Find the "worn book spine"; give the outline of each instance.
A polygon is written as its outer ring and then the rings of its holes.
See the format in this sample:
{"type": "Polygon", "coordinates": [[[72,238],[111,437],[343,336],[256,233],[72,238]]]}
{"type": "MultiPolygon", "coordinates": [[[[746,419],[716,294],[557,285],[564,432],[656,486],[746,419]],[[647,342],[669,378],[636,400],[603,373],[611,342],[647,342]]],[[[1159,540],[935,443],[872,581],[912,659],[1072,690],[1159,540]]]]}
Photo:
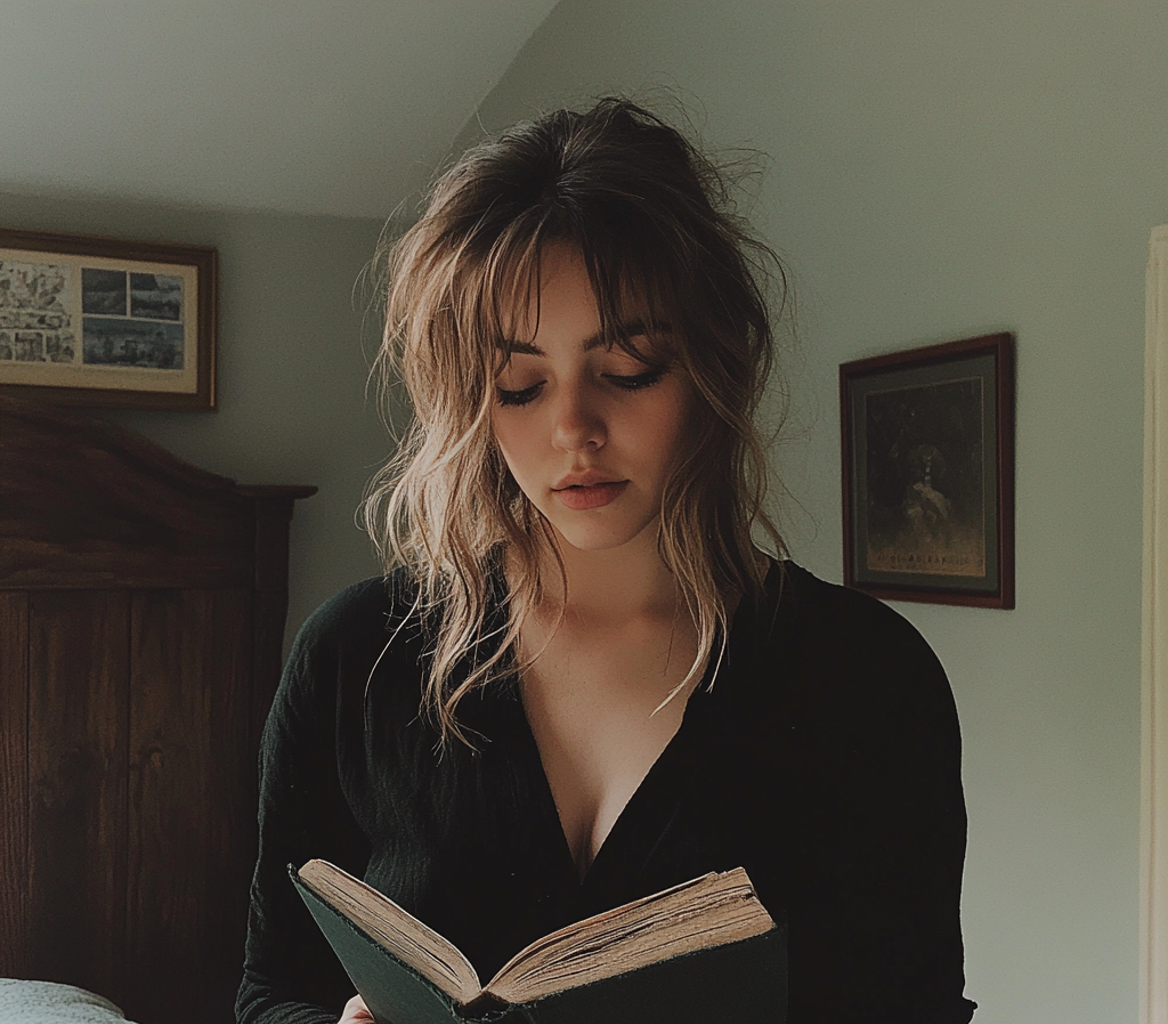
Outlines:
{"type": "Polygon", "coordinates": [[[452,999],[366,934],[342,914],[301,882],[290,865],[292,880],[314,918],[378,1024],[463,1024],[452,999]]]}

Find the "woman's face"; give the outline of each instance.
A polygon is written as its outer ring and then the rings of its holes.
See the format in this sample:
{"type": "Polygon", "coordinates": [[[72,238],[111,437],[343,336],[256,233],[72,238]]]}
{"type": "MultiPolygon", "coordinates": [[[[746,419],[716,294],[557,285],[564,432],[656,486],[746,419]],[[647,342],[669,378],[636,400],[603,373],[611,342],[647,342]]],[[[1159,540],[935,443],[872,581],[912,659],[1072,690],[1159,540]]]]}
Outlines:
{"type": "MultiPolygon", "coordinates": [[[[512,357],[496,380],[497,394],[492,420],[494,433],[506,462],[519,487],[567,543],[581,550],[615,549],[639,536],[658,516],[665,483],[684,443],[687,414],[691,407],[690,388],[681,371],[666,364],[645,363],[615,346],[608,350],[600,338],[600,316],[582,256],[574,246],[550,245],[542,255],[538,301],[513,312],[512,357]]],[[[623,325],[641,352],[651,347],[639,324],[623,325]]]]}

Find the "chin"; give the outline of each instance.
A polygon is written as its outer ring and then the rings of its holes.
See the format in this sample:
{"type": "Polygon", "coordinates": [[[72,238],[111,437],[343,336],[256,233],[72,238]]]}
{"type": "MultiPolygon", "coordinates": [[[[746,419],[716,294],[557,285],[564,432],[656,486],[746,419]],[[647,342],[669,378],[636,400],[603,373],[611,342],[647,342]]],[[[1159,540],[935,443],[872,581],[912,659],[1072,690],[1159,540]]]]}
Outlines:
{"type": "Polygon", "coordinates": [[[549,518],[555,532],[562,542],[579,551],[606,551],[619,549],[635,540],[652,527],[656,517],[649,521],[635,524],[606,522],[596,520],[592,522],[559,522],[549,518]]]}
{"type": "Polygon", "coordinates": [[[629,542],[632,538],[623,535],[615,537],[609,536],[580,535],[579,531],[567,534],[562,531],[557,531],[562,541],[577,551],[595,552],[619,549],[629,542]]]}

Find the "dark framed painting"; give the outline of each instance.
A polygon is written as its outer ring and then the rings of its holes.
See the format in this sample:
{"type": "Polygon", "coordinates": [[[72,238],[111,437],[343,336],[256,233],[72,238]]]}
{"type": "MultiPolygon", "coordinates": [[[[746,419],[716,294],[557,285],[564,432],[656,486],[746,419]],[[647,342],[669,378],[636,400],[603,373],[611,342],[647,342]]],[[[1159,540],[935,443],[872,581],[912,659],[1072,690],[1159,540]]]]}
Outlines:
{"type": "Polygon", "coordinates": [[[0,228],[0,389],[20,389],[64,404],[188,410],[215,409],[217,286],[217,252],[214,248],[133,241],[0,228]]]}
{"type": "Polygon", "coordinates": [[[1014,343],[1011,335],[1002,333],[916,349],[842,364],[840,368],[844,558],[844,584],[887,599],[1006,608],[1014,608],[1014,343]]]}

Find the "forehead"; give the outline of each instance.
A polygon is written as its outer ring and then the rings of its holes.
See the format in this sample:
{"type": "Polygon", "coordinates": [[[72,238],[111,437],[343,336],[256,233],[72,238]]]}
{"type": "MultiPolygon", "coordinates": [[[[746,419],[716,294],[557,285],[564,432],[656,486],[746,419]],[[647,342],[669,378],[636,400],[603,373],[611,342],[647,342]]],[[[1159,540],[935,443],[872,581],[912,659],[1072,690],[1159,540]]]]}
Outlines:
{"type": "Polygon", "coordinates": [[[598,293],[583,253],[576,244],[557,241],[544,246],[534,264],[518,272],[500,305],[502,342],[513,351],[523,351],[538,334],[546,334],[547,330],[567,327],[585,335],[586,348],[609,346],[632,333],[645,334],[662,330],[666,319],[648,298],[648,290],[634,275],[623,275],[620,285],[607,292],[598,293]]]}
{"type": "Polygon", "coordinates": [[[526,300],[515,313],[530,329],[547,314],[560,317],[565,314],[590,317],[599,322],[599,302],[582,252],[577,247],[561,243],[552,243],[541,252],[536,271],[527,288],[526,300]]]}

